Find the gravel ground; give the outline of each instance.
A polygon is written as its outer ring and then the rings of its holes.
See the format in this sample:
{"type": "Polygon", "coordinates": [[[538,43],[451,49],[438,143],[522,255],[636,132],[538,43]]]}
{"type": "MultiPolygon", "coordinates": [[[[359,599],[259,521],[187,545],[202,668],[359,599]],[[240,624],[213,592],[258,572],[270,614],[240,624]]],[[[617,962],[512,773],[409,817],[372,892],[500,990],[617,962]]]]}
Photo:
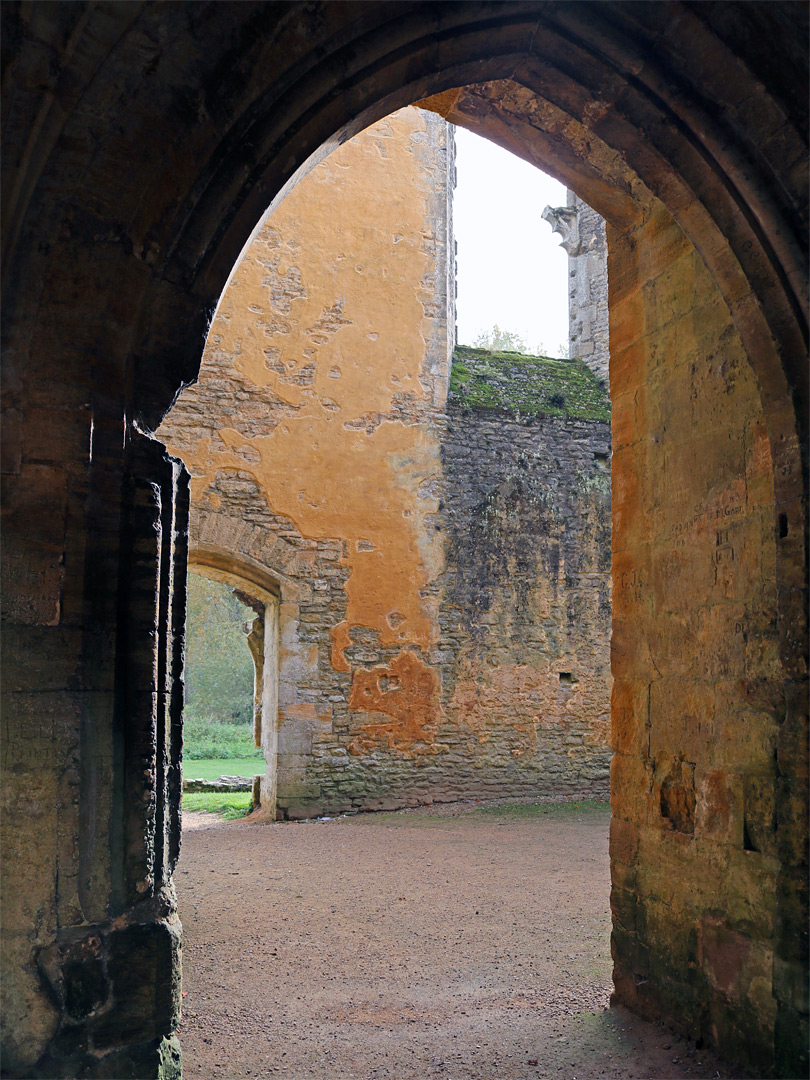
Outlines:
{"type": "Polygon", "coordinates": [[[482,811],[468,805],[302,823],[223,823],[202,814],[187,814],[177,880],[184,931],[184,1014],[180,1032],[187,1080],[278,1078],[288,1080],[675,1080],[740,1077],[685,1040],[610,1007],[607,808],[572,804],[482,811]]]}

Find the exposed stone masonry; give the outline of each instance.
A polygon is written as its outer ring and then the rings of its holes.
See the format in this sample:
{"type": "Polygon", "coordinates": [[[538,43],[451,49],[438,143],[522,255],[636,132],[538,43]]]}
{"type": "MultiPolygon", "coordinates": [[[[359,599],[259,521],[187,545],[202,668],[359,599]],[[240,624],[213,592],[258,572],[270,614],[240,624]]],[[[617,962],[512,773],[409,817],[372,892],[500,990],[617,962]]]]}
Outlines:
{"type": "Polygon", "coordinates": [[[449,714],[467,726],[481,725],[479,735],[493,755],[497,726],[513,730],[509,781],[521,790],[606,790],[609,754],[605,741],[609,726],[610,522],[610,430],[607,422],[538,415],[527,419],[485,409],[469,409],[452,396],[448,405],[449,425],[443,448],[446,477],[446,520],[450,538],[443,624],[445,635],[460,613],[461,641],[453,679],[448,672],[444,687],[449,714]]]}
{"type": "Polygon", "coordinates": [[[333,611],[320,610],[319,686],[310,690],[326,709],[316,734],[283,720],[278,750],[281,812],[296,816],[393,807],[462,797],[561,793],[606,794],[609,774],[609,713],[610,533],[609,426],[606,422],[539,415],[525,419],[503,410],[470,407],[463,398],[451,394],[446,417],[441,417],[443,472],[440,506],[430,525],[446,537],[446,565],[435,586],[439,614],[440,640],[427,654],[383,646],[375,632],[355,627],[345,654],[355,674],[354,685],[323,663],[333,611]],[[400,685],[420,687],[422,692],[405,696],[400,685]]]}
{"type": "Polygon", "coordinates": [[[608,296],[606,223],[600,214],[569,189],[567,206],[558,208],[546,207],[541,215],[562,238],[561,247],[568,253],[569,337],[569,356],[580,358],[607,384],[609,364],[608,296]]]}
{"type": "MultiPolygon", "coordinates": [[[[345,654],[353,672],[372,672],[376,698],[370,703],[331,662],[332,629],[346,618],[346,542],[305,540],[290,520],[273,513],[250,472],[219,472],[192,516],[191,545],[232,551],[235,560],[256,560],[272,568],[281,583],[283,642],[280,675],[278,764],[280,813],[297,816],[346,810],[383,808],[479,794],[485,796],[559,792],[606,793],[608,776],[609,672],[609,426],[604,420],[530,414],[471,405],[469,392],[451,392],[446,415],[436,413],[433,426],[441,436],[443,479],[437,480],[440,506],[428,525],[446,538],[446,566],[431,590],[439,609],[440,641],[427,653],[384,646],[371,628],[353,627],[345,654]],[[405,683],[421,673],[426,693],[397,707],[391,699],[405,662],[405,683]]],[[[465,389],[486,379],[519,387],[526,363],[543,364],[542,358],[498,356],[460,348],[457,359],[466,376],[465,389]]],[[[576,409],[584,378],[576,362],[546,361],[554,367],[553,389],[569,389],[568,399],[576,409]]],[[[522,390],[523,409],[543,407],[537,375],[522,390]]],[[[592,381],[586,398],[593,412],[604,416],[607,395],[592,381]]],[[[249,388],[238,381],[228,384],[228,397],[242,398],[249,388]]],[[[221,370],[213,364],[213,380],[222,391],[221,370]]],[[[195,410],[191,408],[181,427],[187,428],[195,410]]],[[[209,411],[195,422],[212,423],[209,411]]]]}

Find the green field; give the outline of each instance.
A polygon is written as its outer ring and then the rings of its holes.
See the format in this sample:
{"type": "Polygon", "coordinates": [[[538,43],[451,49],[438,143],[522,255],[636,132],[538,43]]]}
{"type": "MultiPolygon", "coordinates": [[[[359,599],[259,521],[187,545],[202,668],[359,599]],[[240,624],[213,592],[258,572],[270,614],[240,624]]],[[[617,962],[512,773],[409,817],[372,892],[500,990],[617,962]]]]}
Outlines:
{"type": "Polygon", "coordinates": [[[183,759],[183,779],[193,779],[216,780],[222,775],[252,777],[264,773],[264,761],[261,757],[218,758],[197,760],[183,759]]]}
{"type": "Polygon", "coordinates": [[[245,816],[250,811],[252,803],[252,794],[248,792],[215,793],[203,792],[188,792],[183,795],[182,806],[184,811],[204,812],[216,814],[228,820],[245,816]]]}
{"type": "Polygon", "coordinates": [[[195,760],[247,758],[261,759],[262,751],[254,746],[252,723],[239,723],[223,722],[199,717],[187,710],[184,719],[184,760],[195,760]]]}

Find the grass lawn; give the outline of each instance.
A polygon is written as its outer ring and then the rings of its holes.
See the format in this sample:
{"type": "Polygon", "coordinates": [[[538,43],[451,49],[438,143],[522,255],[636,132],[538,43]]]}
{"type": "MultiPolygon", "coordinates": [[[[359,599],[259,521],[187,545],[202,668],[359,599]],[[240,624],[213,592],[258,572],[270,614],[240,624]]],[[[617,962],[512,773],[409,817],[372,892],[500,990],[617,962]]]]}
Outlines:
{"type": "Polygon", "coordinates": [[[206,792],[189,792],[183,794],[182,803],[183,810],[190,811],[214,813],[228,820],[245,816],[251,810],[252,800],[251,792],[214,793],[206,792]]]}
{"type": "Polygon", "coordinates": [[[265,769],[264,758],[220,758],[196,760],[183,759],[183,779],[194,779],[215,780],[224,775],[250,777],[264,773],[265,769]]]}
{"type": "Polygon", "coordinates": [[[184,719],[183,731],[184,743],[184,760],[231,759],[251,758],[262,761],[262,751],[254,745],[253,723],[231,723],[198,716],[187,710],[184,719]]]}

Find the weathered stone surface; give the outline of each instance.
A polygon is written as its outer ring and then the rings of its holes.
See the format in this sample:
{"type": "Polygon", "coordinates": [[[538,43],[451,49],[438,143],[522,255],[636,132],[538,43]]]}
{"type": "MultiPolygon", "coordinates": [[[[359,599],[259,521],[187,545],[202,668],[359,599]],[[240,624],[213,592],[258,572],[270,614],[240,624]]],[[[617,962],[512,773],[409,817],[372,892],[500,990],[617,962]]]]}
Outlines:
{"type": "MultiPolygon", "coordinates": [[[[741,1048],[746,1024],[772,1032],[776,1014],[772,951],[777,905],[776,815],[775,720],[766,685],[777,679],[772,506],[762,488],[772,471],[757,435],[761,407],[726,309],[712,293],[694,254],[673,237],[664,245],[665,222],[652,218],[634,240],[641,290],[612,290],[611,333],[614,422],[624,444],[614,454],[614,746],[613,812],[626,823],[613,846],[616,902],[615,977],[618,997],[651,1014],[663,1009],[675,1010],[687,1027],[741,1048]],[[693,350],[713,358],[699,370],[694,359],[681,360],[672,345],[688,332],[693,350]],[[642,239],[649,228],[668,261],[653,264],[642,239]],[[625,316],[629,306],[639,324],[664,323],[636,344],[637,323],[625,316]],[[704,1012],[692,1000],[692,986],[700,985],[704,1012]]],[[[749,1040],[749,1068],[774,1067],[767,1037],[749,1040]]],[[[629,241],[609,231],[610,259],[620,258],[629,241]]]]}
{"type": "Polygon", "coordinates": [[[609,367],[608,294],[606,225],[604,219],[573,192],[568,190],[568,206],[557,208],[546,207],[541,215],[562,238],[560,246],[568,253],[569,295],[569,356],[582,359],[602,381],[607,385],[609,367]]]}

